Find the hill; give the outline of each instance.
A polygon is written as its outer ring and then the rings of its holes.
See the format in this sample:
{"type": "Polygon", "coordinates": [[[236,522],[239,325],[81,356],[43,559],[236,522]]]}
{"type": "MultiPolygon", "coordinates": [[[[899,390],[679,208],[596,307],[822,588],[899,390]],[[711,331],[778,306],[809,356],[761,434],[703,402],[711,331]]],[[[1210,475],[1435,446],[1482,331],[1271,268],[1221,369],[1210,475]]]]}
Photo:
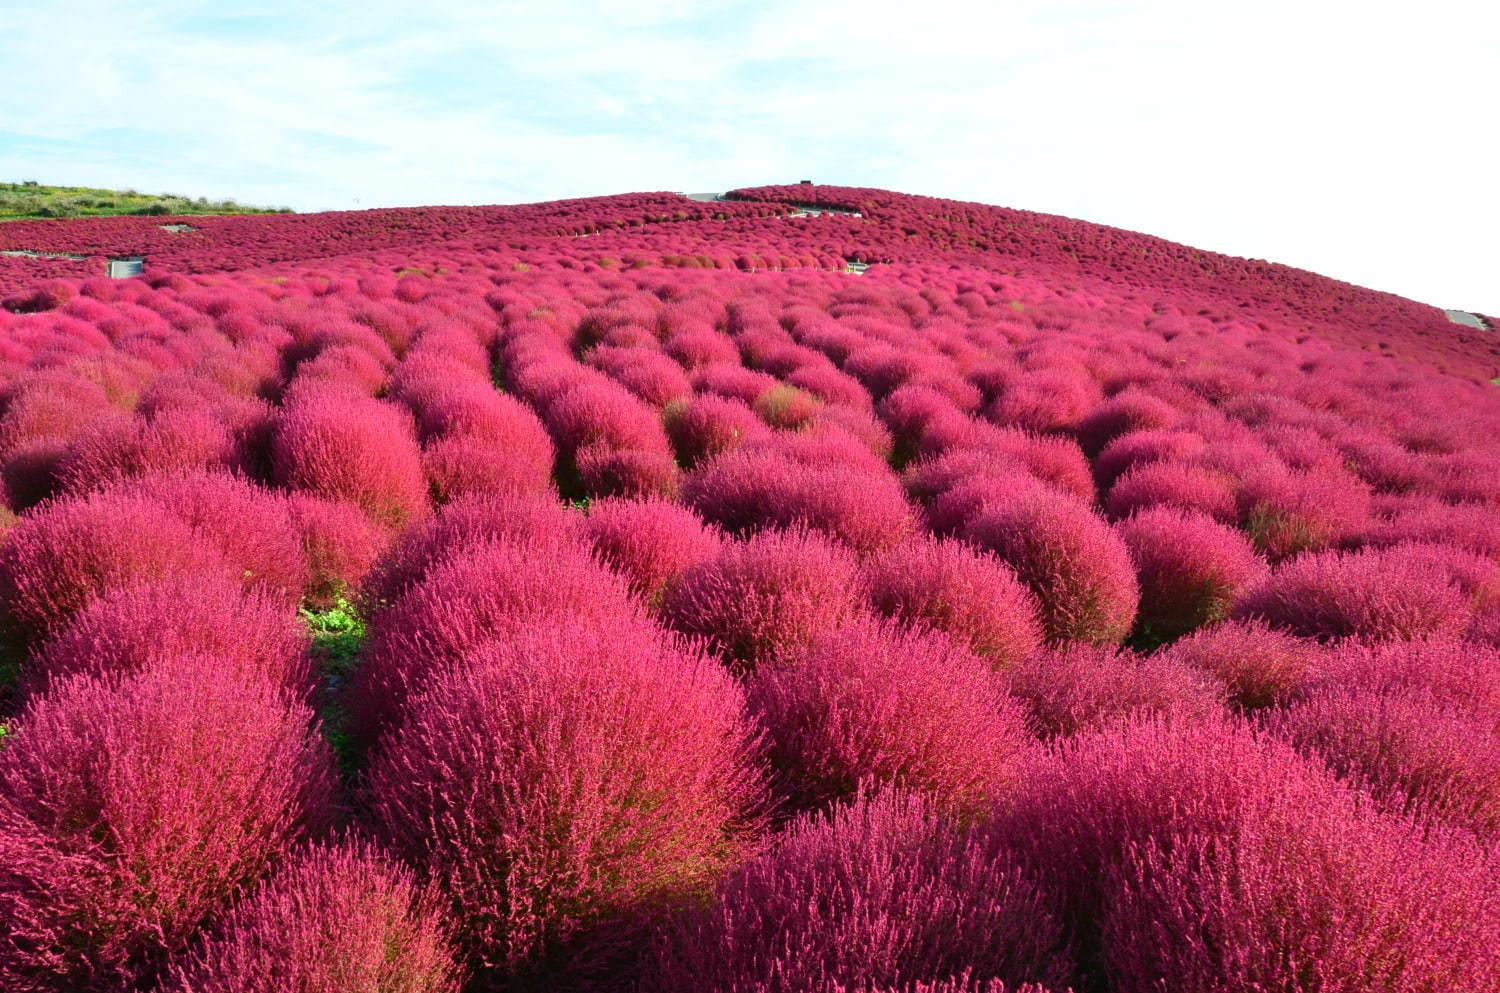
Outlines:
{"type": "Polygon", "coordinates": [[[281,990],[1011,993],[1281,990],[1493,992],[1500,969],[1500,396],[1494,331],[1451,323],[1436,308],[1264,261],[1237,259],[1062,217],[871,189],[757,187],[696,200],[663,191],[529,205],[287,215],[18,221],[0,226],[0,289],[0,990],[281,990]],[[142,257],[142,276],[106,278],[104,259],[142,257]]]}
{"type": "Polygon", "coordinates": [[[188,216],[212,214],[243,214],[290,213],[290,208],[266,208],[244,205],[230,199],[212,201],[202,197],[193,198],[172,194],[145,194],[132,190],[112,190],[99,188],[55,186],[26,181],[15,183],[0,183],[0,221],[19,219],[51,219],[127,215],[160,216],[188,216]]]}

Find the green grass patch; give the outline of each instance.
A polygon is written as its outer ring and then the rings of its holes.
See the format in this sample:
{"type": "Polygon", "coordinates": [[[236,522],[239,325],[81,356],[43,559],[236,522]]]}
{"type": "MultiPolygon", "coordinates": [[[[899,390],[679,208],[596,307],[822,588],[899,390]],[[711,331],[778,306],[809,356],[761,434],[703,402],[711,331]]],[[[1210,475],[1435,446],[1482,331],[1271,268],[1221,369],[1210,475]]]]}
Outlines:
{"type": "Polygon", "coordinates": [[[311,650],[322,677],[320,713],[324,734],[334,752],[339,770],[347,781],[357,773],[358,758],[349,735],[349,716],[342,700],[349,678],[357,667],[367,634],[367,625],[356,606],[345,597],[339,596],[330,608],[315,611],[303,606],[299,613],[307,625],[312,641],[311,650]]]}
{"type": "Polygon", "coordinates": [[[132,190],[121,191],[98,188],[55,186],[31,182],[0,183],[0,220],[49,219],[106,216],[181,216],[239,214],[290,213],[289,207],[261,207],[241,204],[232,199],[211,200],[202,197],[194,198],[173,194],[145,194],[132,190]]]}

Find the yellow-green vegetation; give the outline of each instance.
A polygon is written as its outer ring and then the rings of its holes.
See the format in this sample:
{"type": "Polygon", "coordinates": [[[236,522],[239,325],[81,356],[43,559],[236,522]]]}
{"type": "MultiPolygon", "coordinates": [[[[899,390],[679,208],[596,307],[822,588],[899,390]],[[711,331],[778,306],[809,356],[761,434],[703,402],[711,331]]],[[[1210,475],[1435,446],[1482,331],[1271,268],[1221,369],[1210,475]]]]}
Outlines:
{"type": "Polygon", "coordinates": [[[356,605],[343,596],[338,596],[332,606],[321,610],[302,608],[300,612],[311,636],[313,656],[319,664],[323,679],[321,709],[323,732],[333,749],[341,774],[351,778],[356,772],[357,759],[348,732],[348,714],[342,703],[342,697],[347,681],[357,664],[367,631],[365,622],[356,605]]]}
{"type": "Polygon", "coordinates": [[[53,186],[27,181],[18,183],[0,183],[0,220],[67,218],[122,215],[177,216],[228,214],[290,213],[289,207],[266,208],[240,204],[231,199],[213,200],[169,194],[145,194],[132,190],[121,191],[95,188],[53,186]]]}

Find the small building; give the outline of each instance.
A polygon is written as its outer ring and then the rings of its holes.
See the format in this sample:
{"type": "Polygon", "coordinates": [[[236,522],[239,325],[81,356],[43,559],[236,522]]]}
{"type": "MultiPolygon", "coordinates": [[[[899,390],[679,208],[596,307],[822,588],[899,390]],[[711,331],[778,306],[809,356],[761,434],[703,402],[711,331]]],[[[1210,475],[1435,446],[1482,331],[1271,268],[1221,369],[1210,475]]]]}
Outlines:
{"type": "Polygon", "coordinates": [[[108,260],[106,269],[108,277],[118,279],[129,278],[141,275],[144,270],[145,258],[141,256],[119,258],[112,258],[108,260]]]}

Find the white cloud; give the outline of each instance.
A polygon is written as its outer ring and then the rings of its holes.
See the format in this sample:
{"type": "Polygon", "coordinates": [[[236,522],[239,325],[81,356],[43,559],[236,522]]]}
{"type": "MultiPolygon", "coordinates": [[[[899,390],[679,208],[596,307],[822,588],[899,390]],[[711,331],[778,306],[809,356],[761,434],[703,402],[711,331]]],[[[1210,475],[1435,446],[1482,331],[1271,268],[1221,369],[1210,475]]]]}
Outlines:
{"type": "Polygon", "coordinates": [[[0,133],[26,136],[14,149],[0,146],[0,175],[223,195],[308,209],[438,202],[505,202],[646,189],[705,189],[812,178],[1052,211],[1166,236],[1206,248],[1281,261],[1439,304],[1500,312],[1500,203],[1492,179],[1500,147],[1493,125],[1500,19],[1442,0],[1395,13],[1344,3],[964,3],[951,0],[856,6],[779,2],[706,5],[672,0],[563,4],[456,2],[428,6],[376,0],[356,5],[221,5],[141,2],[121,17],[117,3],[0,3],[0,59],[17,85],[0,92],[0,133]],[[257,13],[265,18],[205,32],[191,18],[257,13]]]}

